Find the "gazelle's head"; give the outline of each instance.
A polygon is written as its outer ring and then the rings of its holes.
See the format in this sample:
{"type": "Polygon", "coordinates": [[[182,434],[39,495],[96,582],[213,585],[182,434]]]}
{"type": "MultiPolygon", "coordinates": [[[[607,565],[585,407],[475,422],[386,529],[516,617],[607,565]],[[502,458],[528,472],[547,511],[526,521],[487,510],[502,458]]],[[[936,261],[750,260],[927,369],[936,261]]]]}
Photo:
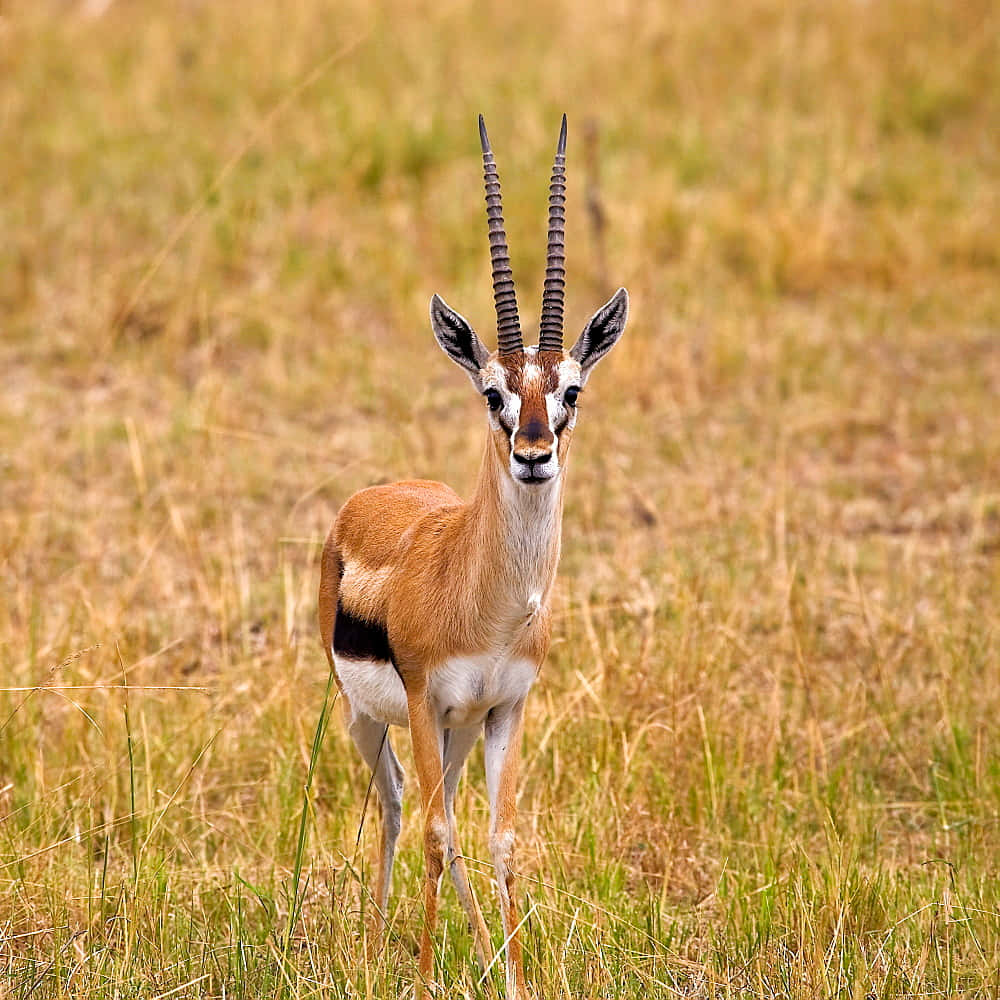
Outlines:
{"type": "Polygon", "coordinates": [[[498,331],[498,351],[490,353],[467,320],[436,295],[431,299],[430,316],[435,338],[448,355],[468,373],[477,391],[484,396],[495,449],[516,482],[530,486],[555,481],[564,465],[578,410],[578,400],[596,363],[607,354],[623,333],[628,315],[628,294],[622,287],[591,318],[569,352],[563,346],[565,275],[564,232],[566,119],[564,115],[550,186],[548,252],[538,346],[524,348],[502,214],[499,179],[482,116],[480,120],[494,293],[498,331]]]}

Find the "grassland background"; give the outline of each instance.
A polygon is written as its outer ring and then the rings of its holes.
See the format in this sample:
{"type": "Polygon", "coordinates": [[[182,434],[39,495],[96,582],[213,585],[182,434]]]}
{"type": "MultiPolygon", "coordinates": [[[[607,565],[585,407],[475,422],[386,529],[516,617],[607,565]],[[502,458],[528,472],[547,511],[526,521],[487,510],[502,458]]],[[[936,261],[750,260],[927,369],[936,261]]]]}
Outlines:
{"type": "MultiPolygon", "coordinates": [[[[365,963],[362,913],[374,818],[355,847],[367,777],[334,712],[309,791],[305,850],[298,843],[306,775],[327,679],[314,625],[318,546],[339,503],[368,483],[418,475],[470,486],[481,450],[482,405],[432,342],[425,311],[434,290],[493,335],[474,116],[485,112],[499,159],[522,313],[533,327],[543,266],[545,186],[559,112],[570,114],[569,327],[575,330],[618,283],[632,291],[631,327],[589,387],[570,469],[555,644],[528,711],[519,864],[531,909],[526,931],[528,974],[540,997],[1000,995],[1000,657],[996,595],[1000,578],[1000,10],[990,2],[532,4],[119,2],[95,17],[100,4],[4,3],[0,12],[0,993],[16,997],[398,997],[410,980],[423,860],[411,781],[388,948],[365,963]],[[607,227],[602,248],[583,205],[596,173],[607,227]]],[[[449,887],[439,959],[452,996],[494,995],[498,979],[478,987],[468,938],[449,887]]],[[[466,854],[484,860],[487,808],[478,753],[459,799],[466,854]]],[[[487,864],[474,861],[476,887],[498,934],[487,864]]]]}

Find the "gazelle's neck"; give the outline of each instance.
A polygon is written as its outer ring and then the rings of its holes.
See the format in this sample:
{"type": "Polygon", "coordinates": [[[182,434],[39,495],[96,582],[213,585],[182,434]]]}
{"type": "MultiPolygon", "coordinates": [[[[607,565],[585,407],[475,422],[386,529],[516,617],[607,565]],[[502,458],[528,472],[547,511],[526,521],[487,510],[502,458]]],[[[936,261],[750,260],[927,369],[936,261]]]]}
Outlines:
{"type": "Polygon", "coordinates": [[[481,585],[505,591],[507,597],[518,603],[536,598],[543,603],[546,599],[555,576],[560,551],[564,469],[549,483],[529,485],[515,482],[501,462],[493,440],[488,438],[475,492],[469,504],[470,524],[476,536],[476,548],[480,557],[481,585]]]}

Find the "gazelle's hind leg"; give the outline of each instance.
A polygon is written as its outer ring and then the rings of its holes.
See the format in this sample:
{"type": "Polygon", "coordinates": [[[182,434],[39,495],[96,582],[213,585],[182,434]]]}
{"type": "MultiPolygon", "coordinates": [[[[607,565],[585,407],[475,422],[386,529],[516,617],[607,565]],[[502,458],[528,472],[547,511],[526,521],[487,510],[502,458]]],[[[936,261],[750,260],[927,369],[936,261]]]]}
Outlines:
{"type": "Polygon", "coordinates": [[[444,776],[445,806],[450,838],[448,857],[451,875],[460,901],[466,914],[474,939],[477,957],[481,971],[485,972],[488,964],[490,947],[489,936],[484,920],[471,888],[466,865],[459,848],[457,826],[454,811],[454,802],[466,759],[479,736],[479,727],[462,728],[445,731],[443,762],[444,776]]]}
{"type": "Polygon", "coordinates": [[[364,759],[373,773],[381,810],[381,834],[379,845],[375,899],[382,919],[377,923],[380,930],[386,916],[395,849],[400,829],[402,796],[404,784],[404,774],[391,746],[387,725],[377,721],[361,711],[350,709],[348,717],[349,732],[364,759]]]}

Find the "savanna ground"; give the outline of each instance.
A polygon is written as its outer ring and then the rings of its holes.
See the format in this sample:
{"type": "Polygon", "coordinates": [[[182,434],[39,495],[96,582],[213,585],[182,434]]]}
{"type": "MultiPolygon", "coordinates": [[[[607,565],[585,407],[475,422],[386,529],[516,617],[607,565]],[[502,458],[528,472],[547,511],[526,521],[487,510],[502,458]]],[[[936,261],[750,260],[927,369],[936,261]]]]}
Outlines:
{"type": "MultiPolygon", "coordinates": [[[[493,337],[475,114],[485,112],[499,160],[522,313],[533,328],[543,267],[545,188],[560,112],[570,118],[569,333],[620,283],[632,291],[631,328],[588,388],[571,465],[554,649],[529,705],[520,829],[528,973],[539,997],[801,997],[996,996],[1000,991],[1000,614],[1000,12],[995,4],[907,2],[587,5],[116,2],[108,6],[17,2],[0,7],[0,669],[0,992],[15,997],[399,997],[411,982],[423,860],[411,779],[388,947],[365,962],[365,888],[376,826],[371,810],[356,848],[367,776],[332,704],[321,749],[313,748],[329,679],[314,625],[318,548],[337,506],[359,486],[416,475],[470,487],[480,455],[484,407],[432,342],[426,304],[436,290],[493,337]]],[[[465,845],[497,944],[481,757],[474,754],[459,802],[465,845]]],[[[500,968],[480,986],[455,895],[447,885],[439,961],[449,996],[495,996],[500,968]]]]}

